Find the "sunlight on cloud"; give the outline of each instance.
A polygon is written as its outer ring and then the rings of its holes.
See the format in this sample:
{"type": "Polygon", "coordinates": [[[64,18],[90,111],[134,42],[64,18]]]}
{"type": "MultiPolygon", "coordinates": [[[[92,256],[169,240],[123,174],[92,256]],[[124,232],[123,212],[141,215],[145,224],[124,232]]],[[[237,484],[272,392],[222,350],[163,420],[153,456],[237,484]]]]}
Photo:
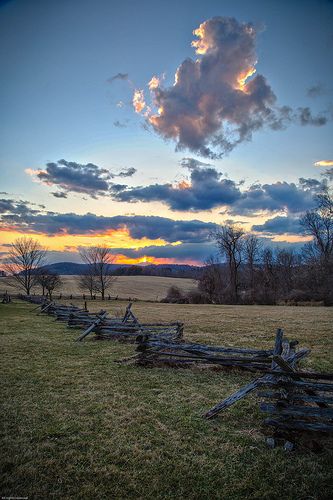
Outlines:
{"type": "MultiPolygon", "coordinates": [[[[102,245],[106,245],[110,248],[139,249],[151,246],[163,246],[170,243],[165,240],[160,238],[156,239],[150,239],[146,237],[138,239],[131,237],[128,228],[114,230],[109,230],[104,232],[86,235],[82,234],[73,235],[67,234],[58,234],[51,237],[45,234],[32,234],[39,242],[50,250],[64,251],[71,247],[102,245]]],[[[2,227],[2,244],[12,243],[17,238],[22,237],[22,233],[9,227],[7,229],[2,227]]],[[[173,247],[181,244],[181,241],[172,243],[173,247]]]]}
{"type": "Polygon", "coordinates": [[[144,109],[146,106],[145,100],[144,97],[144,91],[139,89],[136,89],[134,92],[132,102],[136,113],[141,113],[144,109]]]}
{"type": "Polygon", "coordinates": [[[328,167],[333,166],[333,160],[319,160],[321,161],[316,161],[314,164],[314,166],[319,167],[328,167]]]}

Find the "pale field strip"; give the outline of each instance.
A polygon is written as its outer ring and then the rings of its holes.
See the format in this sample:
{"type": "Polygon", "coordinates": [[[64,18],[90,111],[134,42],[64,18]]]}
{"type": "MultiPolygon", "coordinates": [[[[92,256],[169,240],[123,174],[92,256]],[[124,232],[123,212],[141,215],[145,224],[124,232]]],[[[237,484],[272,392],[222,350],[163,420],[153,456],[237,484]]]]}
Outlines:
{"type": "MultiPolygon", "coordinates": [[[[119,276],[113,286],[109,293],[112,297],[117,296],[126,299],[130,298],[139,300],[158,301],[164,298],[167,294],[168,289],[172,286],[176,286],[185,293],[196,289],[196,283],[193,279],[183,278],[164,277],[154,276],[119,276]]],[[[74,275],[65,275],[61,277],[63,284],[60,290],[55,292],[55,298],[61,292],[66,295],[76,295],[84,293],[78,288],[77,277],[74,275]]],[[[4,293],[6,290],[10,293],[19,293],[16,289],[9,287],[6,278],[0,278],[0,294],[4,293]]],[[[36,287],[35,292],[36,294],[40,293],[39,287],[36,287]]],[[[85,291],[86,295],[88,295],[88,291],[85,291]]]]}

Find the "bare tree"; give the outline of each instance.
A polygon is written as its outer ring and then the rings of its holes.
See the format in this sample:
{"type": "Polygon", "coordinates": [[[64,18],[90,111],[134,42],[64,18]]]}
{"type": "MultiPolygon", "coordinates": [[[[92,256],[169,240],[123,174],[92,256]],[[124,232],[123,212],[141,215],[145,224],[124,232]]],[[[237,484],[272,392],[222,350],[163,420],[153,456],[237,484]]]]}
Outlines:
{"type": "Polygon", "coordinates": [[[224,225],[213,235],[219,250],[222,256],[226,257],[229,271],[229,283],[231,298],[232,301],[236,303],[239,301],[239,289],[240,285],[239,278],[239,269],[242,262],[242,257],[244,238],[244,230],[235,226],[229,225],[224,225]]]}
{"type": "Polygon", "coordinates": [[[46,268],[43,267],[36,271],[36,281],[40,286],[42,289],[42,295],[44,296],[46,291],[46,287],[49,276],[49,273],[46,268]]]}
{"type": "Polygon", "coordinates": [[[198,287],[199,291],[203,293],[207,298],[210,303],[221,303],[224,286],[223,283],[223,277],[220,263],[213,255],[206,260],[204,268],[198,282],[198,287]]]}
{"type": "Polygon", "coordinates": [[[306,232],[313,237],[312,242],[306,245],[303,254],[305,258],[305,262],[308,266],[309,274],[314,275],[319,282],[318,290],[324,300],[325,304],[330,305],[333,301],[333,199],[332,194],[327,187],[321,194],[317,196],[317,205],[314,210],[307,212],[300,221],[306,232]]]}
{"type": "Polygon", "coordinates": [[[251,302],[254,302],[255,298],[255,290],[256,286],[255,279],[256,268],[260,257],[260,253],[262,246],[262,244],[258,237],[252,234],[249,234],[244,239],[244,246],[243,250],[246,263],[247,267],[248,281],[251,297],[251,302]]]}
{"type": "Polygon", "coordinates": [[[318,253],[319,258],[326,263],[332,258],[333,254],[333,198],[329,191],[327,190],[317,196],[317,207],[313,210],[308,212],[301,218],[300,223],[304,227],[305,231],[313,237],[313,244],[318,253]]]}
{"type": "Polygon", "coordinates": [[[276,263],[277,273],[279,285],[279,294],[287,298],[293,288],[294,281],[294,277],[296,266],[297,261],[296,256],[293,250],[281,249],[276,252],[276,263]]]}
{"type": "Polygon", "coordinates": [[[59,289],[62,285],[62,281],[60,276],[56,273],[49,272],[47,278],[46,282],[45,287],[48,293],[50,300],[52,300],[52,295],[55,290],[59,289]]]}
{"type": "Polygon", "coordinates": [[[93,266],[89,265],[85,271],[80,275],[77,277],[78,281],[78,286],[81,291],[84,292],[88,290],[90,295],[90,298],[93,299],[93,296],[96,290],[96,278],[94,275],[94,271],[93,266]]]}
{"type": "Polygon", "coordinates": [[[38,241],[32,238],[23,237],[18,239],[13,243],[12,243],[9,251],[9,255],[3,265],[4,270],[9,274],[10,278],[9,282],[10,286],[17,287],[23,291],[28,295],[30,295],[31,290],[38,282],[38,270],[41,265],[43,265],[46,253],[46,249],[40,245],[38,241]]]}
{"type": "Polygon", "coordinates": [[[88,264],[89,275],[94,278],[93,281],[94,285],[93,286],[96,292],[101,294],[102,300],[105,300],[105,294],[112,286],[116,279],[116,278],[112,273],[111,264],[114,262],[115,258],[111,253],[110,249],[106,247],[88,247],[81,250],[80,254],[83,261],[88,264]]]}

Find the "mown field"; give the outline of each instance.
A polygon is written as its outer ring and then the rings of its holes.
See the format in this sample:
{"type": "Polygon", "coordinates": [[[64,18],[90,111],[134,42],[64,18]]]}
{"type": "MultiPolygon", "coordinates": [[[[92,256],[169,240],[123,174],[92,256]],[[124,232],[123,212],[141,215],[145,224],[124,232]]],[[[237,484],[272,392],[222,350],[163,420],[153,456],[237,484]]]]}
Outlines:
{"type": "MultiPolygon", "coordinates": [[[[0,306],[1,371],[1,496],[70,499],[177,498],[206,499],[216,498],[231,499],[250,498],[327,499],[332,497],[333,475],[333,450],[318,454],[301,450],[288,454],[280,448],[270,450],[265,445],[257,397],[253,396],[243,400],[213,421],[205,421],[201,416],[203,412],[253,378],[252,374],[235,371],[213,371],[201,369],[142,368],[113,362],[133,353],[133,346],[112,342],[98,342],[91,340],[78,344],[73,342],[78,333],[46,316],[36,316],[30,304],[18,302],[0,306]]],[[[132,307],[140,320],[185,321],[185,336],[190,340],[219,344],[267,347],[272,345],[276,327],[284,327],[287,336],[312,349],[311,357],[303,364],[309,368],[333,372],[333,310],[329,308],[249,306],[174,305],[138,302],[132,307]]],[[[105,306],[112,312],[120,313],[127,303],[106,302],[105,306]]],[[[90,309],[100,308],[100,303],[90,303],[90,309]]]]}
{"type": "MultiPolygon", "coordinates": [[[[118,276],[109,293],[112,296],[119,296],[119,298],[131,298],[133,299],[158,301],[162,299],[166,296],[169,287],[176,286],[185,292],[185,293],[196,288],[196,283],[194,280],[185,278],[175,278],[152,276],[118,276]]],[[[63,284],[59,290],[55,293],[56,297],[61,292],[66,295],[72,294],[74,295],[84,293],[79,290],[77,276],[71,275],[61,276],[63,284]]],[[[7,278],[0,278],[0,294],[4,293],[7,289],[9,293],[17,293],[17,289],[9,288],[7,278]]],[[[37,294],[42,292],[38,287],[34,290],[37,294]]]]}

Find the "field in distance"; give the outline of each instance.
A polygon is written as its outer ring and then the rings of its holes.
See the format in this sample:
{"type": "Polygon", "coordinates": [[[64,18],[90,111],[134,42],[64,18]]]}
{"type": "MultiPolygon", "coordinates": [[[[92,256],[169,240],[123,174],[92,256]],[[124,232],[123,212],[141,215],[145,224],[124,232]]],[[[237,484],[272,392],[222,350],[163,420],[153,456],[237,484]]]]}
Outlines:
{"type": "MultiPolygon", "coordinates": [[[[118,276],[109,293],[112,297],[116,296],[127,299],[128,298],[142,300],[155,301],[159,301],[165,297],[169,288],[175,285],[185,293],[190,291],[196,289],[196,283],[193,279],[185,278],[160,277],[156,276],[118,276]]],[[[61,276],[63,284],[60,290],[55,293],[55,297],[60,292],[66,295],[72,294],[75,295],[84,293],[78,288],[78,283],[77,276],[71,275],[61,276]]],[[[0,295],[8,289],[8,293],[16,293],[18,291],[8,286],[7,278],[0,278],[0,295]]],[[[34,291],[36,294],[41,293],[38,286],[34,291]]],[[[84,292],[88,295],[88,291],[84,292]]]]}

